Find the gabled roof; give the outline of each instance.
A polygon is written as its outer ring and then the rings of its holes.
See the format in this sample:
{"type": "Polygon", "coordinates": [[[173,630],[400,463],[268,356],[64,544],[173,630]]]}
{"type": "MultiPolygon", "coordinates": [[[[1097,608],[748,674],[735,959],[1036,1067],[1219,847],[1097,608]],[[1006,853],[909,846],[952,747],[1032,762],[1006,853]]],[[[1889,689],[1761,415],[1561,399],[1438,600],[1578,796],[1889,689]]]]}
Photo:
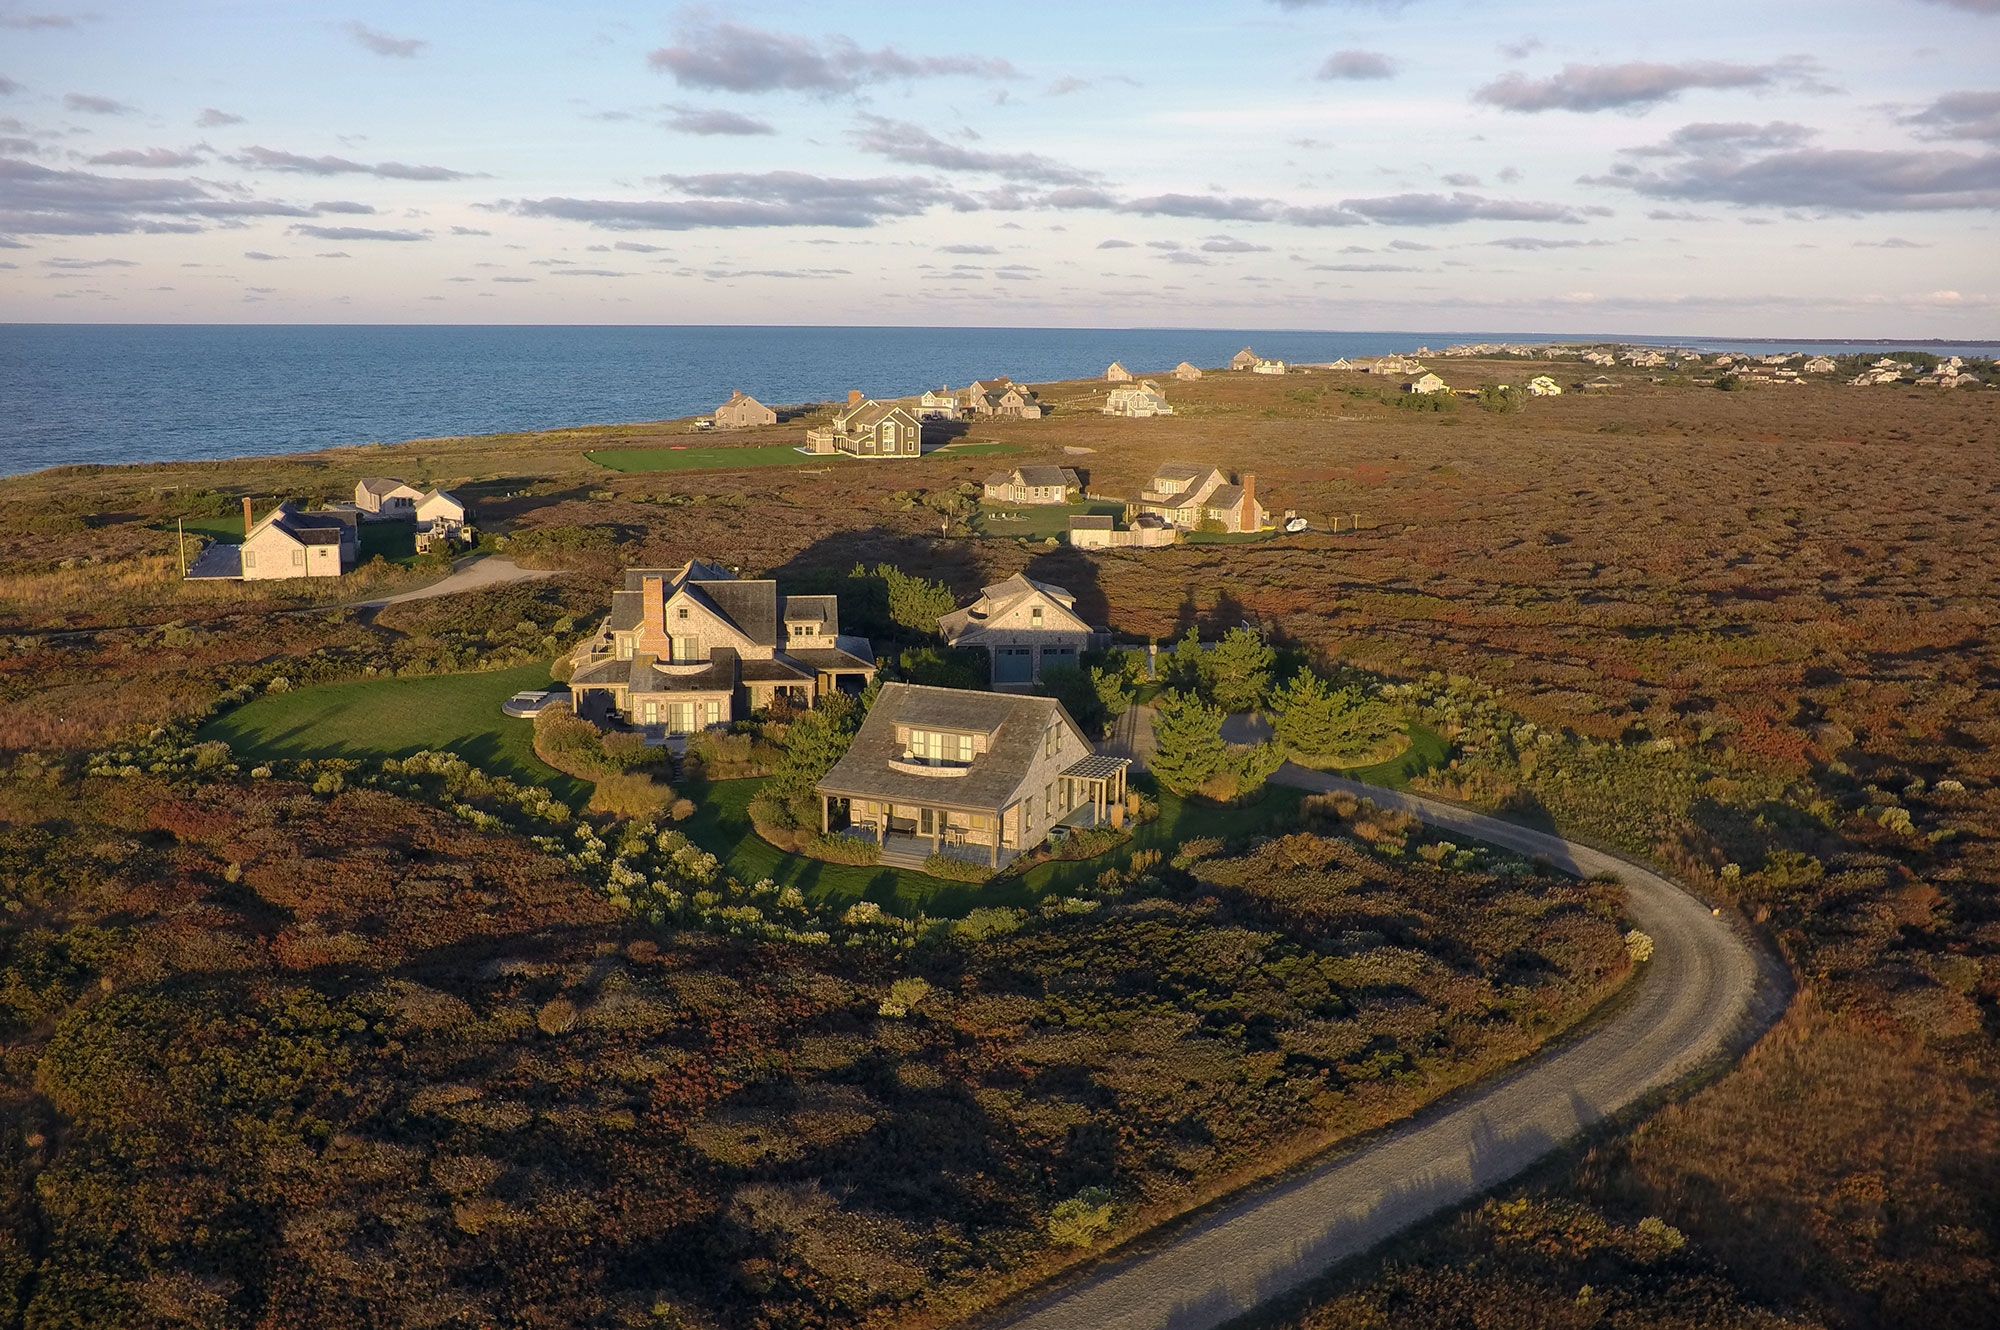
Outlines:
{"type": "Polygon", "coordinates": [[[1077,473],[1071,468],[1043,465],[1016,466],[1008,471],[996,473],[984,482],[992,486],[1016,483],[1031,487],[1073,487],[1081,484],[1077,473]]]}
{"type": "Polygon", "coordinates": [[[914,420],[908,409],[896,403],[868,399],[848,407],[835,415],[834,424],[842,430],[867,430],[873,428],[891,415],[899,413],[914,420]]]}
{"type": "Polygon", "coordinates": [[[780,641],[776,583],[769,580],[748,581],[730,579],[726,580],[689,581],[684,589],[705,600],[755,645],[774,646],[780,641]]]}
{"type": "Polygon", "coordinates": [[[1179,463],[1165,463],[1158,467],[1153,475],[1156,480],[1191,481],[1201,478],[1214,467],[1203,464],[1179,463]]]}
{"type": "Polygon", "coordinates": [[[1072,620],[1073,629],[1087,631],[1091,628],[1075,611],[1075,596],[1065,588],[1031,579],[1022,574],[1017,574],[1000,582],[984,587],[978,600],[939,619],[939,632],[949,643],[978,635],[989,621],[1005,615],[1029,599],[1044,599],[1057,608],[1058,612],[1072,620]]]}
{"type": "Polygon", "coordinates": [[[997,812],[1013,798],[1042,750],[1043,734],[1051,723],[1062,724],[1073,734],[1077,756],[1087,755],[1092,745],[1056,700],[1044,697],[886,683],[845,755],[817,785],[822,792],[844,796],[923,803],[997,812]],[[897,725],[987,735],[987,751],[975,757],[964,775],[948,779],[896,770],[888,764],[903,757],[904,746],[896,740],[897,725]]]}
{"type": "Polygon", "coordinates": [[[783,598],[783,617],[786,622],[816,622],[824,625],[829,632],[838,633],[838,599],[836,595],[826,594],[811,595],[789,595],[783,598]]]}
{"type": "Polygon", "coordinates": [[[358,487],[378,497],[385,496],[400,488],[416,489],[398,478],[388,477],[363,477],[358,482],[358,487]]]}

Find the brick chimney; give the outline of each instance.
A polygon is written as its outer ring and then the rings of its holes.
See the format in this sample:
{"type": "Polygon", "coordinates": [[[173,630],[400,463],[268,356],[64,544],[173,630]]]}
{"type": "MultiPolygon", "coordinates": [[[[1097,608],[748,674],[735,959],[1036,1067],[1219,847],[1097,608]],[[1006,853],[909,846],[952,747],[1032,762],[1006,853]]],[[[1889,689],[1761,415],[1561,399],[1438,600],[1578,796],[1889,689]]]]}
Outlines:
{"type": "Polygon", "coordinates": [[[648,576],[643,579],[641,635],[648,634],[664,638],[666,632],[664,614],[664,578],[657,576],[648,576]]]}
{"type": "Polygon", "coordinates": [[[1240,529],[1253,532],[1257,527],[1255,515],[1256,510],[1255,481],[1254,474],[1245,473],[1242,478],[1242,486],[1243,494],[1241,506],[1240,529]]]}
{"type": "Polygon", "coordinates": [[[242,501],[245,532],[245,538],[249,536],[253,527],[252,498],[246,495],[242,501]]]}
{"type": "Polygon", "coordinates": [[[850,389],[848,395],[848,405],[853,406],[858,404],[864,400],[864,395],[860,390],[850,389]]]}

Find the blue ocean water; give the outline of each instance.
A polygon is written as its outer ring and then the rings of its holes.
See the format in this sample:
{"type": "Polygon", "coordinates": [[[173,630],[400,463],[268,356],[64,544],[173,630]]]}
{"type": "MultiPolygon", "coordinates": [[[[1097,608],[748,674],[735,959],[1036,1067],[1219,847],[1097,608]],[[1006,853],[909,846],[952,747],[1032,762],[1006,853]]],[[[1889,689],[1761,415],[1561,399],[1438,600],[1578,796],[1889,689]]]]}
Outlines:
{"type": "MultiPolygon", "coordinates": [[[[1554,335],[1529,333],[820,327],[332,326],[33,325],[0,325],[0,475],[76,463],[108,464],[253,456],[369,442],[673,418],[711,409],[738,387],[773,405],[843,398],[851,387],[872,395],[899,395],[1001,374],[1030,383],[1094,375],[1115,358],[1138,371],[1160,372],[1183,360],[1219,365],[1247,344],[1268,357],[1317,361],[1477,341],[1541,341],[1554,335]]],[[[1869,349],[1855,343],[1780,343],[1620,337],[1624,341],[1764,351],[1869,349]]]]}

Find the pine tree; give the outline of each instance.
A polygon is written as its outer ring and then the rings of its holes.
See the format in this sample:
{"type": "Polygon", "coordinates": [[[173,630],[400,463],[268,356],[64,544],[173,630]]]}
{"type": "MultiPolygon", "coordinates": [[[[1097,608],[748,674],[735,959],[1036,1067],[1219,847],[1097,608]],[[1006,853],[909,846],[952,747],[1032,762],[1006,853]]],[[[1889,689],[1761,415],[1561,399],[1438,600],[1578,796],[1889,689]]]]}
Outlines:
{"type": "Polygon", "coordinates": [[[1214,702],[1230,713],[1254,710],[1262,704],[1270,683],[1270,671],[1276,655],[1256,632],[1240,627],[1229,631],[1207,656],[1208,693],[1214,702]]]}
{"type": "Polygon", "coordinates": [[[1156,750],[1150,761],[1152,771],[1166,788],[1178,794],[1191,793],[1228,764],[1229,752],[1220,732],[1225,713],[1192,693],[1173,690],[1163,694],[1157,706],[1154,724],[1156,750]]]}

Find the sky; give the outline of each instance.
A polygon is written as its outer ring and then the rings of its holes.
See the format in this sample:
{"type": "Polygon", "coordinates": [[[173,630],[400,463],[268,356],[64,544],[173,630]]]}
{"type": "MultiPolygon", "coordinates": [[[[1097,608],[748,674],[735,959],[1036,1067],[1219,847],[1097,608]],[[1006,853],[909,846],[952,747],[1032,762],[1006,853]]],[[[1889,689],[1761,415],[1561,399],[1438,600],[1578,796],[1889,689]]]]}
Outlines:
{"type": "Polygon", "coordinates": [[[295,0],[0,0],[0,322],[569,323],[1443,329],[1727,336],[2000,337],[2000,0],[1582,5],[1461,0],[1207,0],[1201,3],[743,3],[300,3],[295,0]]]}

